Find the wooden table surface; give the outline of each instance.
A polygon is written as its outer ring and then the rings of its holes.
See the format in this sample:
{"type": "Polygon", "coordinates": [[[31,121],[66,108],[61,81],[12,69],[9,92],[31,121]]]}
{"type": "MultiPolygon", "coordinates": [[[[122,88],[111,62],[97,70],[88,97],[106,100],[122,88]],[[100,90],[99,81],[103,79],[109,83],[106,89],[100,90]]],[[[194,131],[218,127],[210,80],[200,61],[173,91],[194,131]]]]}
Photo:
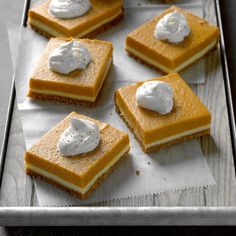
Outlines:
{"type": "MultiPolygon", "coordinates": [[[[212,127],[211,136],[199,139],[202,149],[217,184],[217,187],[203,187],[186,190],[178,191],[172,193],[158,194],[152,196],[146,197],[133,198],[128,200],[113,200],[104,204],[108,206],[112,205],[119,206],[212,206],[236,206],[236,185],[231,143],[225,91],[219,49],[205,58],[205,68],[206,84],[202,85],[194,85],[192,88],[212,113],[212,127]]],[[[37,206],[38,204],[33,183],[31,177],[26,176],[24,167],[23,158],[25,147],[21,124],[16,104],[15,103],[11,126],[2,182],[0,196],[0,206],[37,206]]],[[[213,0],[204,0],[204,18],[216,25],[216,20],[215,9],[213,0]]],[[[6,13],[5,17],[19,24],[23,9],[23,1],[14,1],[17,3],[10,10],[15,14],[6,13]]],[[[7,4],[8,0],[1,0],[2,4],[7,4]]]]}

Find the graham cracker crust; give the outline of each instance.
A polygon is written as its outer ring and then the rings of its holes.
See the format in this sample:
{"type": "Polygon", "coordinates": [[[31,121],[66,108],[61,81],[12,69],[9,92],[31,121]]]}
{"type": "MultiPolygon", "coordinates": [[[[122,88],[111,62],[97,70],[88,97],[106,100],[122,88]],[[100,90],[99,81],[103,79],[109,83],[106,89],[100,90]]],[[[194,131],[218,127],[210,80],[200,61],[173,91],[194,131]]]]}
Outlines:
{"type": "Polygon", "coordinates": [[[168,142],[163,144],[154,146],[149,148],[145,148],[145,147],[142,141],[136,134],[133,128],[131,127],[126,119],[120,110],[119,107],[116,102],[116,98],[115,101],[115,107],[117,112],[122,119],[126,124],[129,129],[133,134],[136,140],[137,140],[141,147],[144,152],[147,153],[154,151],[157,151],[163,148],[169,147],[169,146],[186,141],[192,139],[197,138],[207,135],[211,134],[210,133],[210,129],[205,130],[200,132],[198,132],[194,134],[188,135],[184,137],[168,142]]]}
{"type": "Polygon", "coordinates": [[[75,99],[69,98],[64,97],[55,95],[48,95],[35,92],[29,90],[27,96],[32,98],[35,99],[47,101],[52,101],[61,102],[72,105],[78,105],[94,107],[96,106],[96,100],[95,102],[83,101],[75,99]]]}
{"type": "MultiPolygon", "coordinates": [[[[166,72],[155,66],[151,64],[150,64],[137,56],[132,53],[126,49],[125,49],[129,56],[130,56],[140,63],[149,67],[156,70],[157,72],[163,74],[163,75],[170,74],[166,72]]],[[[190,67],[191,66],[196,62],[201,59],[207,55],[212,53],[217,50],[218,44],[218,39],[216,44],[212,49],[207,52],[201,57],[195,61],[190,64],[186,67],[179,71],[177,71],[177,73],[181,71],[183,71],[190,67]]]]}
{"type": "Polygon", "coordinates": [[[28,168],[26,168],[26,172],[27,174],[35,177],[46,182],[55,186],[56,187],[66,191],[72,195],[72,196],[77,197],[81,199],[85,199],[89,197],[92,193],[103,181],[106,178],[128,155],[129,150],[105,173],[97,179],[93,186],[84,194],[82,194],[63,185],[51,179],[37,173],[28,168]]]}
{"type": "MultiPolygon", "coordinates": [[[[124,8],[122,8],[122,12],[114,19],[110,22],[107,23],[103,25],[91,32],[83,36],[82,38],[90,38],[96,35],[109,29],[114,26],[115,26],[123,19],[124,15],[124,8]]],[[[49,33],[40,29],[39,28],[34,26],[29,23],[30,26],[33,30],[49,39],[56,36],[52,35],[49,33]]],[[[72,35],[70,36],[65,36],[68,37],[77,37],[72,35]]]]}

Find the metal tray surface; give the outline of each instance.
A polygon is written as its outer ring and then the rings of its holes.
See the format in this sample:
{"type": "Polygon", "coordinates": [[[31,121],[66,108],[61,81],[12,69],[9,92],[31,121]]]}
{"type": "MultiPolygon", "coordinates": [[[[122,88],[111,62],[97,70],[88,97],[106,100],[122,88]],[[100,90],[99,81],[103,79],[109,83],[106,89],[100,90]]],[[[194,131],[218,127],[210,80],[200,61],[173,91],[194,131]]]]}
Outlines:
{"type": "MultiPolygon", "coordinates": [[[[152,206],[150,207],[0,207],[0,225],[11,226],[21,225],[22,226],[31,226],[54,225],[61,226],[66,225],[70,226],[79,225],[164,225],[236,225],[236,207],[160,207],[152,206]]],[[[223,68],[225,85],[230,123],[231,138],[234,157],[235,161],[236,141],[236,134],[234,113],[231,93],[229,72],[225,50],[225,43],[223,33],[219,0],[214,0],[217,18],[217,22],[221,32],[220,45],[222,64],[223,68]]],[[[7,120],[4,133],[4,140],[0,160],[0,185],[1,183],[9,133],[15,96],[14,79],[13,80],[9,102],[7,120]]],[[[22,23],[25,27],[27,19],[27,14],[31,0],[25,0],[25,9],[22,23]]]]}

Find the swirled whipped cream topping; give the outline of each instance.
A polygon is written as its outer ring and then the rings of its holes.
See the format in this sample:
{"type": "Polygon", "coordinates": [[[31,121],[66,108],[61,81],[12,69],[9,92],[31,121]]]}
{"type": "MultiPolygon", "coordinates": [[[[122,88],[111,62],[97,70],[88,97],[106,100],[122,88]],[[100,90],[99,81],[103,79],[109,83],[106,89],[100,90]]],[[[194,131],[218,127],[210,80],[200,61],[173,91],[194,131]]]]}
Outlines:
{"type": "Polygon", "coordinates": [[[72,40],[72,41],[64,43],[58,47],[54,49],[50,55],[49,56],[48,63],[51,70],[64,74],[67,74],[77,69],[85,69],[90,62],[91,60],[91,56],[86,46],[76,40],[72,40]]]}
{"type": "Polygon", "coordinates": [[[74,18],[80,16],[84,15],[87,11],[88,12],[91,7],[89,0],[52,0],[49,5],[49,13],[50,13],[57,18],[66,19],[74,18]]]}
{"type": "Polygon", "coordinates": [[[190,33],[190,29],[186,20],[185,16],[177,11],[174,11],[170,13],[165,15],[164,17],[160,19],[156,25],[154,33],[154,35],[157,39],[170,41],[168,42],[172,43],[179,43],[183,41],[185,37],[189,35],[190,33]]]}
{"type": "Polygon", "coordinates": [[[145,108],[149,110],[155,111],[161,114],[165,114],[170,113],[173,108],[173,92],[172,88],[168,83],[160,81],[149,81],[144,83],[139,87],[138,88],[136,92],[136,100],[139,107],[145,108]]]}
{"type": "Polygon", "coordinates": [[[100,141],[100,134],[99,127],[93,122],[89,120],[80,118],[71,118],[71,123],[69,127],[63,132],[59,139],[59,141],[57,147],[59,151],[62,156],[73,156],[85,153],[87,153],[95,149],[98,145],[100,141]]]}

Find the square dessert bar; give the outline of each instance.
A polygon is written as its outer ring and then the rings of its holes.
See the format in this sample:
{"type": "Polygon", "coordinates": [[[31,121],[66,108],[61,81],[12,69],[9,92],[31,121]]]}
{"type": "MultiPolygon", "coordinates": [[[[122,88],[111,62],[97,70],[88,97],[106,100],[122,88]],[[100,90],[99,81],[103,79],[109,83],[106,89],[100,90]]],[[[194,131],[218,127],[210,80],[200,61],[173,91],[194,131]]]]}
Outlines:
{"type": "Polygon", "coordinates": [[[208,22],[180,8],[173,6],[139,27],[129,34],[126,39],[126,49],[129,54],[138,60],[156,68],[166,73],[178,72],[192,64],[217,46],[219,34],[218,28],[212,25],[208,24],[208,22]],[[154,35],[155,26],[164,15],[176,11],[181,13],[185,16],[190,29],[190,33],[181,43],[171,43],[157,39],[154,35]]]}
{"type": "Polygon", "coordinates": [[[116,129],[109,125],[85,116],[72,112],[63,120],[46,134],[25,153],[25,165],[27,174],[35,176],[65,190],[82,199],[86,198],[121,161],[127,154],[130,148],[129,139],[128,135],[125,133],[116,129]],[[61,135],[69,126],[72,117],[77,118],[87,119],[96,123],[100,131],[100,142],[96,149],[90,152],[70,157],[61,156],[57,148],[57,144],[61,135]]]}
{"type": "Polygon", "coordinates": [[[94,105],[110,67],[112,64],[112,54],[113,48],[112,43],[98,40],[82,39],[76,39],[87,47],[91,55],[91,63],[83,70],[78,69],[67,74],[61,74],[53,71],[49,68],[48,59],[51,52],[56,48],[70,39],[56,38],[51,38],[37,65],[37,66],[30,78],[28,96],[36,99],[53,100],[74,104],[83,104],[94,105]]]}
{"type": "Polygon", "coordinates": [[[72,37],[80,38],[89,36],[99,32],[105,30],[118,22],[123,16],[123,0],[90,0],[91,5],[91,9],[85,14],[81,16],[69,19],[60,19],[55,17],[49,13],[49,5],[51,1],[50,0],[30,9],[28,16],[29,20],[28,21],[29,24],[33,29],[47,37],[72,37]]]}
{"type": "Polygon", "coordinates": [[[144,151],[147,152],[160,149],[160,148],[168,146],[175,143],[209,134],[210,132],[211,118],[211,114],[189,87],[178,74],[174,73],[163,77],[151,79],[150,81],[162,81],[170,84],[173,90],[174,98],[174,105],[172,110],[169,114],[162,115],[156,112],[139,107],[137,104],[135,96],[137,88],[145,82],[140,82],[133,85],[122,87],[115,92],[115,102],[118,112],[127,124],[141,145],[144,151]]]}

